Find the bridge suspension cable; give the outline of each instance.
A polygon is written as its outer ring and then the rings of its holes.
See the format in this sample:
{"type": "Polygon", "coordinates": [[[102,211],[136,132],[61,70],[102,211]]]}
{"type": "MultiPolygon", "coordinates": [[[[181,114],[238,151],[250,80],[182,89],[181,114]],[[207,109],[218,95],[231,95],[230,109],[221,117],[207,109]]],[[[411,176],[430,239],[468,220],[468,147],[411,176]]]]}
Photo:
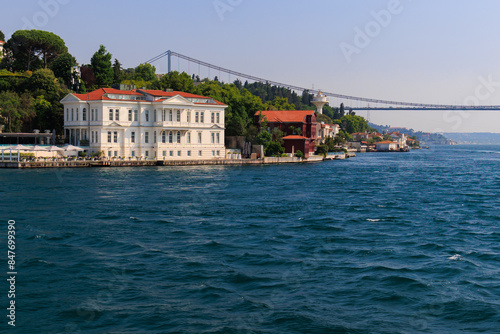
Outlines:
{"type": "MultiPolygon", "coordinates": [[[[322,91],[321,94],[334,98],[353,101],[386,105],[391,107],[381,107],[383,108],[371,107],[352,108],[362,110],[412,110],[416,109],[441,110],[500,110],[500,105],[488,106],[453,105],[433,104],[417,103],[366,98],[322,91]]],[[[170,50],[165,52],[147,61],[146,63],[152,63],[168,56],[168,71],[171,72],[171,57],[174,56],[205,67],[221,72],[222,72],[256,82],[265,83],[286,88],[297,91],[307,91],[313,94],[318,94],[321,90],[310,89],[298,86],[278,82],[246,74],[228,69],[186,56],[170,50]]]]}

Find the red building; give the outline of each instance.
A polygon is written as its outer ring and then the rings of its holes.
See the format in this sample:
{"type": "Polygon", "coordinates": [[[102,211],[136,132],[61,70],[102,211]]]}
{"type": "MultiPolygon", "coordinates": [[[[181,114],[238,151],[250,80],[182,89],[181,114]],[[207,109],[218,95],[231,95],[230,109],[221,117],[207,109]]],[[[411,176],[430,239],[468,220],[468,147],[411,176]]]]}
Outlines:
{"type": "Polygon", "coordinates": [[[315,149],[315,141],[317,138],[317,116],[315,110],[300,110],[278,111],[269,110],[265,111],[260,111],[256,112],[255,117],[256,123],[259,124],[259,121],[267,121],[268,130],[271,131],[275,128],[278,128],[286,134],[284,138],[286,153],[294,153],[298,150],[300,150],[304,153],[305,157],[308,157],[310,153],[314,153],[315,149]]]}

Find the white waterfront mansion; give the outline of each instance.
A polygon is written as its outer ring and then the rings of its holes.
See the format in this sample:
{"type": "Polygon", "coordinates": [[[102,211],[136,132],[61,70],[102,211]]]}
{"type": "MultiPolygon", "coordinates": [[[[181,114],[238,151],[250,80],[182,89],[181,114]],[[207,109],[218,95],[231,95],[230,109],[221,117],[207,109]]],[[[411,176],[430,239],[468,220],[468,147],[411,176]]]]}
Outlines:
{"type": "Polygon", "coordinates": [[[103,151],[106,157],[138,157],[161,160],[173,159],[180,160],[225,158],[224,135],[224,111],[227,106],[211,98],[177,91],[138,90],[126,91],[108,88],[102,88],[87,94],[69,94],[60,101],[64,106],[64,124],[65,134],[71,144],[78,145],[88,141],[91,152],[103,151]]]}

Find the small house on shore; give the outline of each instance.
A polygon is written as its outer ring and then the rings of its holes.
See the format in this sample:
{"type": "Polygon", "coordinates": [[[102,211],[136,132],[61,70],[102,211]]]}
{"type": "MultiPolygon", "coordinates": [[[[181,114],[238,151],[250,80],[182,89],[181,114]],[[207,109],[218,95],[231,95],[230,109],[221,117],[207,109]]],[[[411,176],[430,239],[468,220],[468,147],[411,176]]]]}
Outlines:
{"type": "Polygon", "coordinates": [[[396,151],[398,150],[398,143],[396,142],[390,141],[386,140],[388,141],[382,141],[378,142],[375,144],[376,150],[377,151],[381,152],[396,151]]]}

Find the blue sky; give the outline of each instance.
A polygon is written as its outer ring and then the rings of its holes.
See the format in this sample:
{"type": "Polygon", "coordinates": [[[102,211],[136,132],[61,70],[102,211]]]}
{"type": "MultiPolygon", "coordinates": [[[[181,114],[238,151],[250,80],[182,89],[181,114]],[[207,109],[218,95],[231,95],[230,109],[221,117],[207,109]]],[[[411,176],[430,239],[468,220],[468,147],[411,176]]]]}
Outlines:
{"type": "MultiPolygon", "coordinates": [[[[500,104],[500,21],[498,17],[500,2],[492,0],[475,1],[455,0],[430,1],[392,0],[353,1],[349,0],[186,0],[182,1],[158,0],[133,1],[20,0],[4,2],[0,27],[8,39],[14,31],[25,28],[34,28],[51,31],[61,36],[80,64],[89,63],[92,55],[102,43],[125,67],[133,67],[169,49],[188,56],[237,71],[299,86],[319,88],[329,92],[373,98],[425,103],[462,104],[472,101],[484,105],[500,104]]],[[[410,127],[424,131],[469,132],[477,131],[500,132],[500,112],[476,112],[454,113],[430,112],[373,112],[369,117],[376,123],[410,127]]],[[[173,68],[198,73],[198,67],[175,59],[173,68]]],[[[166,72],[166,61],[154,63],[159,72],[166,72]]],[[[200,76],[206,77],[209,72],[201,70],[200,76]]],[[[335,105],[341,101],[332,100],[331,104],[335,105]]]]}

